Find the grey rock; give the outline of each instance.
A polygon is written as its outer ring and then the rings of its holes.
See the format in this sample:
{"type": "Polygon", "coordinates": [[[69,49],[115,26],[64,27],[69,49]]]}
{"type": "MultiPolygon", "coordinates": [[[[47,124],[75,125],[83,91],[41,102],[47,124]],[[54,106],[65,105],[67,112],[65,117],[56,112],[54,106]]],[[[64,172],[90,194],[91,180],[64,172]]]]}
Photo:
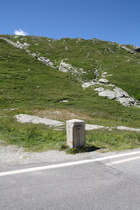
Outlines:
{"type": "Polygon", "coordinates": [[[102,87],[97,87],[99,88],[95,88],[94,91],[100,92],[104,91],[104,88],[102,87]]]}
{"type": "Polygon", "coordinates": [[[124,45],[118,44],[119,47],[123,49],[132,54],[135,54],[132,50],[125,46],[124,45]]]}
{"type": "Polygon", "coordinates": [[[119,101],[122,105],[127,106],[132,106],[136,103],[135,102],[130,96],[129,98],[127,97],[128,98],[122,97],[124,98],[119,98],[115,100],[119,101]]]}
{"type": "Polygon", "coordinates": [[[117,129],[121,130],[125,130],[130,131],[140,132],[140,129],[132,128],[124,126],[117,126],[117,129]]]}
{"type": "Polygon", "coordinates": [[[107,89],[109,90],[105,90],[98,93],[99,96],[106,97],[110,99],[115,99],[116,97],[116,93],[114,91],[107,89]]]}
{"type": "Polygon", "coordinates": [[[59,70],[60,71],[65,72],[69,72],[69,71],[74,69],[71,64],[66,63],[62,60],[58,68],[59,70]]]}
{"type": "Polygon", "coordinates": [[[99,79],[100,84],[101,83],[108,84],[111,83],[106,79],[103,78],[99,79]]]}
{"type": "Polygon", "coordinates": [[[38,57],[38,60],[47,65],[52,67],[53,65],[53,63],[49,60],[51,59],[47,59],[44,57],[38,57]]]}
{"type": "Polygon", "coordinates": [[[103,129],[108,127],[98,125],[86,124],[85,127],[86,130],[90,130],[103,129]]]}
{"type": "Polygon", "coordinates": [[[60,103],[63,102],[64,103],[68,103],[70,101],[66,100],[61,100],[60,103]]]}
{"type": "Polygon", "coordinates": [[[134,46],[133,47],[133,48],[135,51],[140,53],[140,47],[134,46]]]}
{"type": "Polygon", "coordinates": [[[84,89],[90,87],[91,86],[93,86],[100,83],[98,82],[91,81],[89,82],[83,83],[82,86],[84,89]]]}
{"type": "Polygon", "coordinates": [[[2,39],[9,43],[10,44],[17,48],[24,49],[25,49],[27,53],[36,58],[43,63],[49,66],[53,67],[53,63],[48,59],[44,57],[40,57],[35,53],[31,53],[29,49],[28,51],[28,47],[31,45],[27,43],[23,43],[23,44],[18,41],[16,43],[6,38],[0,37],[0,39],[2,39]]]}
{"type": "Polygon", "coordinates": [[[18,122],[25,123],[41,124],[44,124],[49,126],[50,127],[55,127],[64,125],[64,123],[56,120],[53,120],[45,118],[34,116],[29,115],[25,114],[18,114],[20,115],[15,115],[15,117],[18,122]]]}
{"type": "Polygon", "coordinates": [[[115,92],[116,96],[116,98],[119,98],[126,97],[126,98],[130,96],[124,91],[120,88],[116,87],[112,90],[115,92]]]}
{"type": "Polygon", "coordinates": [[[113,99],[120,102],[122,105],[127,106],[135,106],[140,107],[140,105],[136,100],[131,97],[124,91],[120,88],[116,87],[113,89],[112,90],[108,89],[106,90],[102,87],[97,87],[99,88],[95,88],[94,91],[98,92],[98,95],[104,97],[108,98],[109,99],[113,99]]]}

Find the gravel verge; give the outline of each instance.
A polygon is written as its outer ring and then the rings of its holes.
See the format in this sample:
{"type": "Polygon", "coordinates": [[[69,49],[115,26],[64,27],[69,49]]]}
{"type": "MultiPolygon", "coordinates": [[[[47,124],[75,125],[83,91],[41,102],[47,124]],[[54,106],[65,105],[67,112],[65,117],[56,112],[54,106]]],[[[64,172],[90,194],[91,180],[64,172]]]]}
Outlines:
{"type": "Polygon", "coordinates": [[[13,145],[2,145],[2,141],[1,140],[0,151],[0,167],[7,166],[22,165],[26,164],[45,163],[52,163],[70,161],[77,160],[85,158],[91,158],[92,155],[96,156],[100,153],[96,152],[89,152],[76,154],[72,155],[73,154],[67,154],[63,151],[56,151],[52,150],[44,152],[25,152],[23,148],[13,145]]]}

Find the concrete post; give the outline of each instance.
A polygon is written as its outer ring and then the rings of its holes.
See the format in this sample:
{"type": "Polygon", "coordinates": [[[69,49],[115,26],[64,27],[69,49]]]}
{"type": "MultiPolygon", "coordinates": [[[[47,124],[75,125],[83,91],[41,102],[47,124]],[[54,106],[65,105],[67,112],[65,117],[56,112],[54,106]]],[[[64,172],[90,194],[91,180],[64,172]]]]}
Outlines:
{"type": "Polygon", "coordinates": [[[67,141],[67,145],[71,148],[77,147],[81,147],[85,146],[85,122],[83,120],[73,119],[74,120],[70,120],[66,121],[66,125],[67,141]]]}

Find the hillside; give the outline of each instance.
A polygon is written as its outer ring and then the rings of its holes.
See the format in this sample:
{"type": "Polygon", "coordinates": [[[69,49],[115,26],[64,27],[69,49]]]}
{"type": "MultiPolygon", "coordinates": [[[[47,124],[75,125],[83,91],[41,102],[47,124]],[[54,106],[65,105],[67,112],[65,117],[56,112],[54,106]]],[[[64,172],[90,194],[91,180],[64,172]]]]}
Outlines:
{"type": "MultiPolygon", "coordinates": [[[[70,112],[74,113],[78,117],[82,117],[87,123],[95,123],[99,125],[112,126],[124,125],[139,128],[140,122],[140,48],[129,45],[123,45],[113,42],[109,42],[96,39],[86,40],[79,38],[75,39],[65,38],[58,40],[43,37],[0,35],[0,73],[1,77],[0,88],[0,106],[1,118],[4,124],[9,119],[13,120],[13,116],[20,113],[35,114],[39,116],[43,116],[43,111],[53,110],[57,111],[60,110],[65,113],[70,112]]],[[[64,121],[69,117],[68,113],[68,117],[60,118],[64,121]]],[[[1,124],[1,129],[4,129],[1,124]]],[[[6,138],[2,136],[0,138],[6,138]]]]}

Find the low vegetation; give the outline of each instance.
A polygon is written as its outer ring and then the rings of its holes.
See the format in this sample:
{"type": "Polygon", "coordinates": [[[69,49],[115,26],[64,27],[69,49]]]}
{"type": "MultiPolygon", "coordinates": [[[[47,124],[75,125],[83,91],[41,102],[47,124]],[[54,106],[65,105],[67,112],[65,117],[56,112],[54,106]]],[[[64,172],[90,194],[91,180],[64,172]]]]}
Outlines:
{"type": "MultiPolygon", "coordinates": [[[[135,132],[99,130],[89,131],[86,134],[87,143],[86,148],[79,150],[69,150],[66,145],[66,134],[65,127],[58,131],[43,125],[22,124],[17,122],[13,117],[17,114],[23,113],[42,116],[45,111],[58,111],[75,114],[74,118],[82,118],[88,123],[107,126],[111,127],[121,125],[138,128],[140,124],[140,108],[136,107],[125,107],[118,102],[106,98],[100,97],[90,87],[85,90],[82,87],[82,82],[74,75],[70,73],[63,73],[58,70],[60,63],[64,59],[75,68],[82,68],[84,72],[81,79],[85,82],[93,79],[98,75],[95,75],[95,70],[98,70],[99,76],[105,71],[113,76],[109,77],[109,81],[124,90],[131,96],[140,101],[140,54],[133,50],[133,46],[125,46],[134,51],[132,53],[122,48],[116,43],[105,42],[97,39],[89,40],[64,38],[60,40],[55,40],[43,37],[39,37],[25,36],[27,37],[18,36],[0,35],[14,42],[29,43],[29,47],[30,53],[36,53],[39,57],[43,56],[53,62],[55,69],[40,62],[34,57],[29,54],[23,49],[16,48],[8,43],[4,40],[0,39],[0,119],[0,139],[10,144],[16,144],[32,151],[44,151],[50,149],[66,150],[67,152],[90,151],[98,149],[101,151],[118,150],[136,148],[140,148],[140,134],[135,132]],[[68,103],[61,102],[66,99],[68,103]]],[[[56,118],[65,122],[68,118],[61,115],[56,118]]]]}

